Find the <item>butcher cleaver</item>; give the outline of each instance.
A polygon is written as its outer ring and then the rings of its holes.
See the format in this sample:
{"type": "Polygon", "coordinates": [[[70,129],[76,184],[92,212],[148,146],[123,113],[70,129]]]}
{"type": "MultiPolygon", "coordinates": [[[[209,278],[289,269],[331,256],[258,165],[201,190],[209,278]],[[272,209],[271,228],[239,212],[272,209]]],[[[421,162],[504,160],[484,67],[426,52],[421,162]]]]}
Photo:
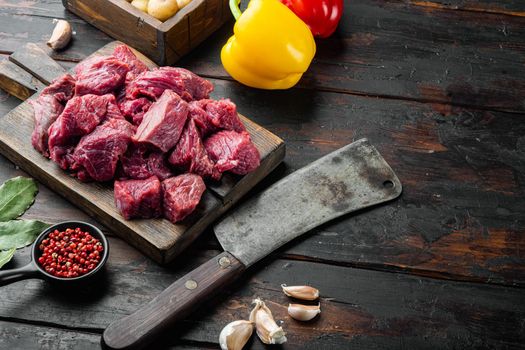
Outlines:
{"type": "Polygon", "coordinates": [[[103,344],[110,349],[140,349],[145,347],[176,322],[185,318],[206,299],[239,276],[246,269],[294,238],[332,219],[351,212],[396,198],[400,195],[402,187],[398,178],[376,149],[364,138],[323,157],[277,182],[261,193],[248,200],[228,215],[214,227],[215,234],[225,251],[175,282],[147,304],[132,314],[110,324],[103,334],[103,344]]]}

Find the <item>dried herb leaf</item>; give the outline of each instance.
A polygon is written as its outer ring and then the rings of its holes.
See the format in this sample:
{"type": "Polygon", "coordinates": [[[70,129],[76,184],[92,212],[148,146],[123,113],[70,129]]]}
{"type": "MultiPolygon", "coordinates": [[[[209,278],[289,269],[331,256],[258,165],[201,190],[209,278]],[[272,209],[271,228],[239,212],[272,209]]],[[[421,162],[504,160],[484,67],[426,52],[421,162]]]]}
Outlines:
{"type": "Polygon", "coordinates": [[[38,187],[36,182],[32,178],[17,177],[6,181],[0,187],[0,221],[7,221],[15,219],[24,213],[33,203],[38,192],[38,187]]]}
{"type": "Polygon", "coordinates": [[[0,268],[1,268],[11,260],[16,250],[16,248],[11,248],[13,249],[2,251],[0,251],[0,268]]]}
{"type": "Polygon", "coordinates": [[[5,222],[0,222],[0,250],[4,250],[14,248],[21,248],[30,244],[31,244],[42,231],[50,226],[49,224],[35,220],[13,220],[5,222]]]}

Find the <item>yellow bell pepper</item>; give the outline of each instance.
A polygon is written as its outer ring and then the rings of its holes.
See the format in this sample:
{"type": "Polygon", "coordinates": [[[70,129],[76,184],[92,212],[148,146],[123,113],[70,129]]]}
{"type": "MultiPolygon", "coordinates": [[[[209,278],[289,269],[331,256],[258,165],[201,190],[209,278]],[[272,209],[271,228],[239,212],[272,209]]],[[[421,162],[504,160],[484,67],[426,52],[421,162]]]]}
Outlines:
{"type": "Polygon", "coordinates": [[[230,0],[230,7],[237,21],[234,27],[234,34],[223,47],[221,53],[221,58],[224,68],[234,79],[247,86],[264,89],[286,89],[295,85],[309,66],[315,54],[316,48],[313,36],[307,25],[288,8],[278,0],[251,0],[246,10],[241,14],[239,7],[240,0],[230,0]]]}

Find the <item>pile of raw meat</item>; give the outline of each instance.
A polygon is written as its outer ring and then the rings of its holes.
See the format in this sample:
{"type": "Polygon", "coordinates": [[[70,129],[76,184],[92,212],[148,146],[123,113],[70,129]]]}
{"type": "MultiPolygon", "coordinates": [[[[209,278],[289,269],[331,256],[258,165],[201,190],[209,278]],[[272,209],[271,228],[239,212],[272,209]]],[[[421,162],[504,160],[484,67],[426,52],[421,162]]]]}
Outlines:
{"type": "Polygon", "coordinates": [[[206,187],[203,179],[218,182],[225,171],[243,175],[259,167],[260,156],[238,116],[235,105],[229,99],[217,100],[208,99],[213,86],[210,82],[183,68],[163,67],[150,70],[127,46],[123,45],[116,48],[111,56],[95,57],[85,61],[75,68],[75,76],[67,74],[57,79],[33,102],[35,123],[32,139],[34,148],[82,181],[114,181],[115,204],[126,219],[164,217],[173,222],[181,221],[196,208],[206,187]]]}

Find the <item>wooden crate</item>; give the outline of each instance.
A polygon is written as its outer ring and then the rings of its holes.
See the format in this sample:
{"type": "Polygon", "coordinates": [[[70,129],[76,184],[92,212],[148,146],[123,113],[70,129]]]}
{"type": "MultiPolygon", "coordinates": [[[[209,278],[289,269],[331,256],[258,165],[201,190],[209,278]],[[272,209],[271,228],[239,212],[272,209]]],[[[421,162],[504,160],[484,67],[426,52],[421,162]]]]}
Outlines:
{"type": "Polygon", "coordinates": [[[159,65],[169,65],[174,63],[185,54],[198,45],[228,20],[232,18],[228,5],[228,0],[194,0],[175,15],[164,22],[160,21],[146,13],[141,11],[134,7],[125,0],[62,0],[64,7],[112,37],[124,42],[143,53],[159,65]]]}

